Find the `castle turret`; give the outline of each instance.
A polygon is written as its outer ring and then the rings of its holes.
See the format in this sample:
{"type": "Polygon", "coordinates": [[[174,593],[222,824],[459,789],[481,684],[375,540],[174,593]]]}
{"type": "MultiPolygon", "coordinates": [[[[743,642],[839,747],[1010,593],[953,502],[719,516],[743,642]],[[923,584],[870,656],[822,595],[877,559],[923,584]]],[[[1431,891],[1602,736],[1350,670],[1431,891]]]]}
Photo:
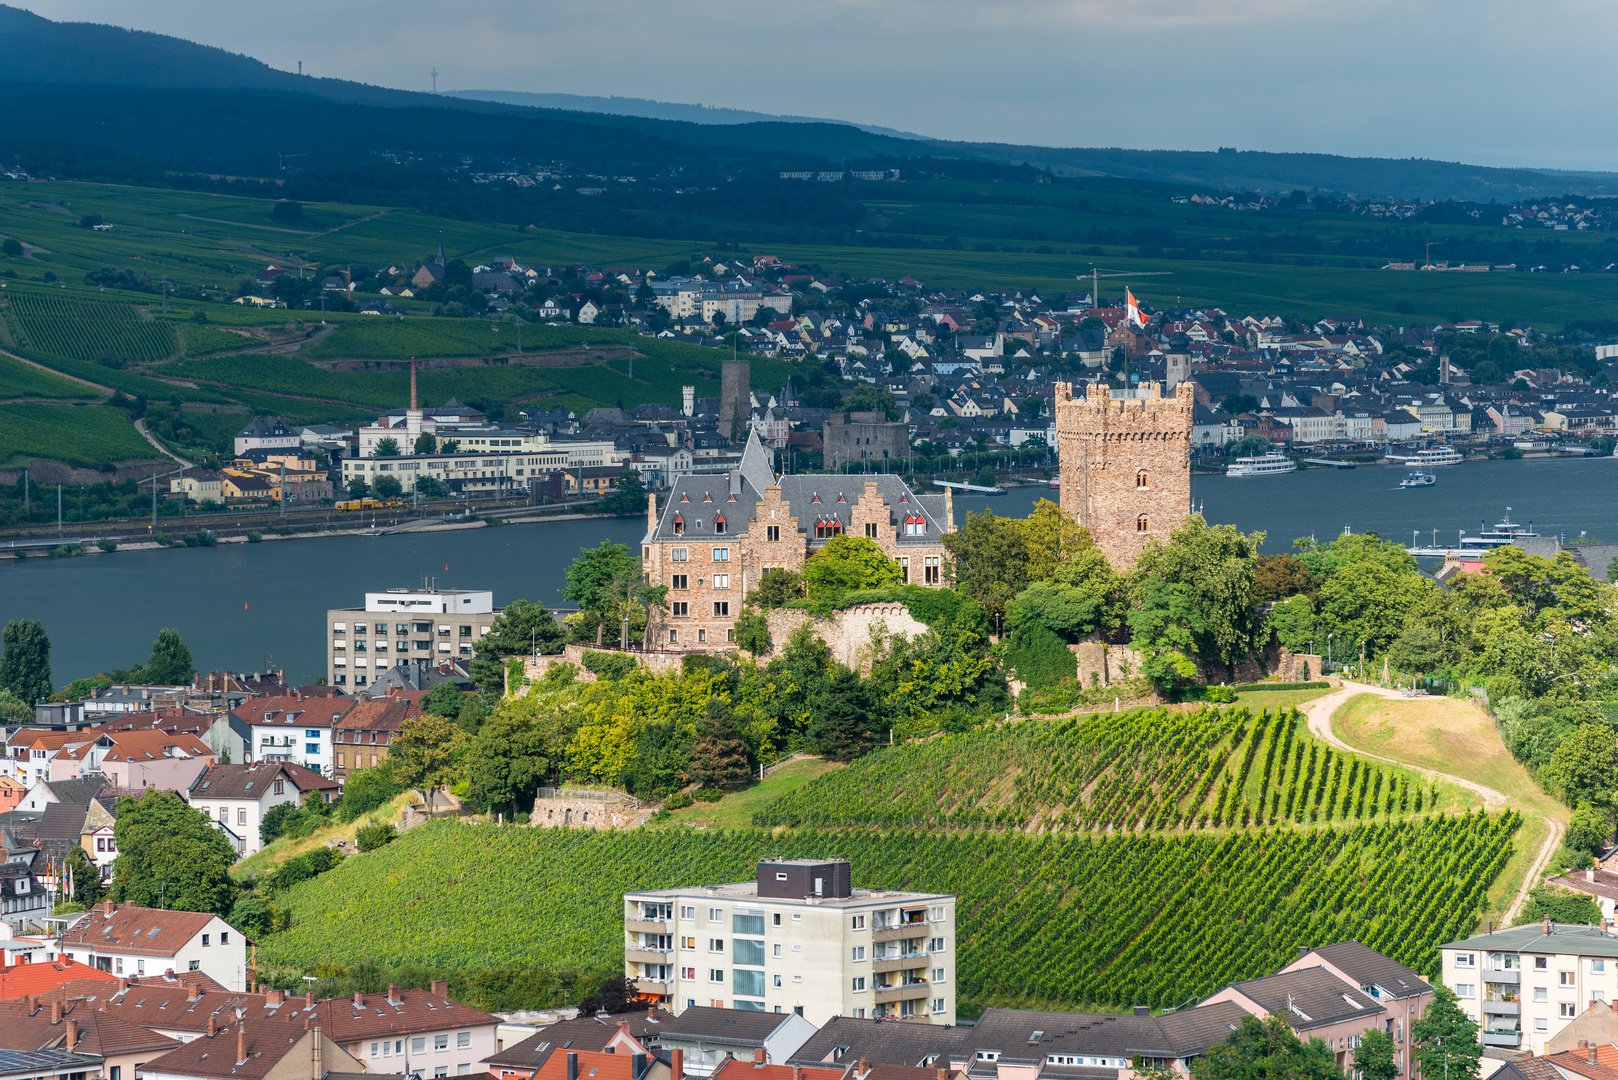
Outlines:
{"type": "Polygon", "coordinates": [[[1176,387],[1172,397],[1163,397],[1160,383],[1148,383],[1135,390],[1112,390],[1103,383],[1089,383],[1084,397],[1074,397],[1071,383],[1056,385],[1055,417],[1060,461],[1061,509],[1086,528],[1116,571],[1128,571],[1151,538],[1165,541],[1190,513],[1190,453],[1194,388],[1188,381],[1176,387]]]}

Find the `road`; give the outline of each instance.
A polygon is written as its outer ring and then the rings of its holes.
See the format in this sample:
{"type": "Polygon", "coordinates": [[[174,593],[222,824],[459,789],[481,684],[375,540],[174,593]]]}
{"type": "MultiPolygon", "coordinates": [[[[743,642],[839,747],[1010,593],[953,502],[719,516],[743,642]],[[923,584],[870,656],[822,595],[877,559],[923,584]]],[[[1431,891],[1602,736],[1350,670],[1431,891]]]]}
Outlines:
{"type": "MultiPolygon", "coordinates": [[[[1437,777],[1473,792],[1481,797],[1488,811],[1503,810],[1510,805],[1508,798],[1501,792],[1463,777],[1428,769],[1351,746],[1336,736],[1332,729],[1331,720],[1336,711],[1352,697],[1361,693],[1389,699],[1408,700],[1403,692],[1344,680],[1342,688],[1305,704],[1304,709],[1311,734],[1342,750],[1437,777]]],[[[1548,815],[1543,818],[1549,827],[1547,836],[1525,875],[1523,883],[1505,915],[1504,924],[1509,926],[1527,899],[1530,889],[1539,883],[1540,873],[1561,843],[1563,832],[1562,824],[1548,815]]]]}
{"type": "Polygon", "coordinates": [[[177,462],[184,467],[188,468],[192,467],[192,463],[180,457],[168,449],[154,436],[146,429],[143,419],[136,419],[133,425],[140,435],[162,454],[177,462]]]}

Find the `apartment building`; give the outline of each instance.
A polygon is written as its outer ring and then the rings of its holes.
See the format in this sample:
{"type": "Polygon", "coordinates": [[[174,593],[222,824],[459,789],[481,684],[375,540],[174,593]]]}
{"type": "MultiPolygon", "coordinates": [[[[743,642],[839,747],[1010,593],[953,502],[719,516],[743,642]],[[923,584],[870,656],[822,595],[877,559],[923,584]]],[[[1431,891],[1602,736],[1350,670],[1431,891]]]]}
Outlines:
{"type": "Polygon", "coordinates": [[[493,607],[493,594],[489,591],[392,588],[382,592],[366,592],[364,606],[327,610],[326,650],[328,658],[328,683],[345,690],[363,688],[391,667],[459,658],[469,659],[501,610],[493,607]]]}
{"type": "Polygon", "coordinates": [[[845,860],[766,859],[758,864],[756,880],[625,894],[626,973],[644,994],[677,1015],[696,1006],[762,1012],[797,1013],[818,1027],[834,1016],[911,1019],[938,1026],[955,1023],[955,896],[853,888],[850,864],[845,860]]]}
{"type": "Polygon", "coordinates": [[[296,693],[290,695],[249,699],[231,709],[231,716],[250,731],[248,761],[293,762],[329,778],[333,773],[333,726],[354,703],[354,699],[340,696],[307,696],[296,693]]]}
{"type": "Polygon", "coordinates": [[[1484,1045],[1529,1051],[1543,1056],[1549,1042],[1592,1003],[1618,1002],[1618,935],[1604,926],[1565,925],[1546,922],[1487,932],[1441,946],[1443,982],[1455,990],[1461,1008],[1480,1026],[1479,1038],[1484,1045]]]}

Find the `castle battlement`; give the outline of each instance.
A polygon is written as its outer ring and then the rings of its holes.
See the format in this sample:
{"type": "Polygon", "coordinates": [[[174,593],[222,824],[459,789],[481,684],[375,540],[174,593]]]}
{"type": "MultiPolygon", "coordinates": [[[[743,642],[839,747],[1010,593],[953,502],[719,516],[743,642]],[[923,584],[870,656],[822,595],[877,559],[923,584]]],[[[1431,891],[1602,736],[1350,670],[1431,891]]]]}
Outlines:
{"type": "Polygon", "coordinates": [[[1115,569],[1127,571],[1151,538],[1164,539],[1187,518],[1190,510],[1190,452],[1194,398],[1190,383],[1182,383],[1166,398],[1159,383],[1148,383],[1136,389],[1114,390],[1101,383],[1090,383],[1082,397],[1075,397],[1071,384],[1057,384],[1055,396],[1055,418],[1060,457],[1062,509],[1090,532],[1115,569]]]}

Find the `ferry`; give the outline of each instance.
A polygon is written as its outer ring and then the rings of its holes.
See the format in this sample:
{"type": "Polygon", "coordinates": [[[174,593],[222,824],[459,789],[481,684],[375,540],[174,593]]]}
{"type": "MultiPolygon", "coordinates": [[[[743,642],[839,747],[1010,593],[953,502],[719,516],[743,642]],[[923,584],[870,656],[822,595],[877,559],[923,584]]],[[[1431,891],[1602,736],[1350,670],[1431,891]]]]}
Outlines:
{"type": "Polygon", "coordinates": [[[1436,484],[1436,475],[1418,470],[1409,474],[1399,485],[1400,488],[1412,488],[1430,486],[1436,484]]]}
{"type": "Polygon", "coordinates": [[[1437,543],[1435,529],[1433,545],[1424,547],[1416,540],[1406,552],[1412,556],[1443,558],[1451,556],[1468,557],[1480,557],[1490,551],[1512,544],[1514,540],[1522,538],[1536,538],[1542,535],[1532,530],[1532,522],[1525,528],[1510,520],[1508,507],[1504,518],[1492,528],[1481,527],[1478,536],[1465,536],[1464,530],[1459,533],[1456,546],[1442,546],[1437,543]]]}
{"type": "Polygon", "coordinates": [[[1227,467],[1227,476],[1234,477],[1277,475],[1294,472],[1297,468],[1296,462],[1280,452],[1273,452],[1258,456],[1238,458],[1227,467]]]}
{"type": "Polygon", "coordinates": [[[1448,446],[1440,446],[1421,450],[1416,455],[1402,456],[1389,453],[1385,455],[1388,460],[1401,461],[1422,469],[1434,467],[1461,464],[1465,457],[1448,446]]]}

